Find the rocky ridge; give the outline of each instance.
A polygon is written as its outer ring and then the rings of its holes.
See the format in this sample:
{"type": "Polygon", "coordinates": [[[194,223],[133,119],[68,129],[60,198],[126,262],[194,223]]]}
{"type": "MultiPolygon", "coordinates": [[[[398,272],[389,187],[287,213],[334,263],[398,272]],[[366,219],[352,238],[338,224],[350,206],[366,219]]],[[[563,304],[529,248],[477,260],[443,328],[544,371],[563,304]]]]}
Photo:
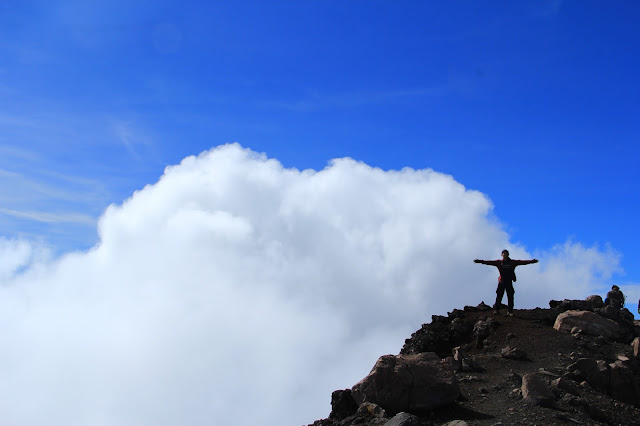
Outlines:
{"type": "Polygon", "coordinates": [[[331,397],[331,411],[328,418],[315,421],[312,426],[395,426],[536,425],[640,425],[640,324],[628,310],[605,307],[600,296],[591,296],[584,300],[549,301],[549,309],[515,310],[515,316],[493,315],[491,308],[485,304],[452,311],[446,316],[433,316],[431,323],[423,325],[407,339],[399,354],[381,356],[369,374],[350,389],[334,391],[331,397]]]}

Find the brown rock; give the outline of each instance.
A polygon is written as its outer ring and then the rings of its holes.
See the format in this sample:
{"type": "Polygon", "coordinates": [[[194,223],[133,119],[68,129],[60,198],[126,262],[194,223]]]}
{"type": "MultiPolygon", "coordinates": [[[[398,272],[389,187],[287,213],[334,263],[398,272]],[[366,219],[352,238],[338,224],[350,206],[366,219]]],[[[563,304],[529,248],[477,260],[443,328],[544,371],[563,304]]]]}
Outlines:
{"type": "Polygon", "coordinates": [[[513,348],[509,346],[507,346],[501,350],[501,356],[504,358],[516,360],[527,360],[528,358],[526,352],[518,348],[513,348]]]}
{"type": "Polygon", "coordinates": [[[609,364],[610,372],[609,392],[612,397],[620,401],[638,405],[640,404],[640,391],[637,378],[634,377],[633,371],[625,365],[623,361],[618,360],[615,363],[609,364]]]}
{"type": "Polygon", "coordinates": [[[374,403],[368,402],[364,402],[358,407],[357,412],[358,415],[366,417],[372,417],[381,418],[386,417],[386,412],[383,408],[378,405],[374,403]]]}
{"type": "Polygon", "coordinates": [[[569,332],[576,326],[585,334],[595,336],[602,336],[611,340],[616,340],[621,338],[624,334],[622,327],[616,322],[589,311],[567,311],[560,314],[556,319],[554,326],[555,330],[569,332]]]}
{"type": "Polygon", "coordinates": [[[639,358],[640,352],[640,339],[639,337],[635,337],[631,344],[633,352],[633,354],[635,358],[639,358]]]}
{"type": "Polygon", "coordinates": [[[481,372],[485,369],[471,357],[462,347],[458,346],[453,349],[453,362],[452,364],[455,371],[458,372],[462,371],[465,372],[481,372]]]}
{"type": "Polygon", "coordinates": [[[358,407],[351,393],[350,388],[345,390],[337,390],[332,393],[331,398],[331,403],[332,409],[328,418],[332,419],[341,420],[356,413],[358,407]]]}
{"type": "Polygon", "coordinates": [[[417,416],[404,412],[403,412],[396,415],[384,424],[384,426],[422,426],[422,421],[417,416]]]}
{"type": "Polygon", "coordinates": [[[580,394],[579,390],[575,382],[562,377],[556,379],[551,383],[552,389],[556,389],[559,391],[568,393],[575,396],[579,396],[580,394]]]}
{"type": "Polygon", "coordinates": [[[450,363],[443,362],[435,353],[421,353],[413,355],[385,355],[379,358],[369,375],[352,387],[352,394],[357,404],[372,402],[393,413],[405,411],[428,410],[453,402],[459,396],[460,392],[456,378],[450,363]]]}
{"type": "Polygon", "coordinates": [[[555,398],[554,394],[544,380],[536,373],[524,374],[521,388],[523,397],[524,400],[539,406],[549,407],[553,405],[555,398]]]}
{"type": "Polygon", "coordinates": [[[609,388],[610,373],[608,364],[602,360],[596,360],[589,358],[580,358],[574,363],[570,365],[567,369],[571,377],[578,380],[585,380],[590,386],[603,392],[607,392],[609,388]]]}
{"type": "Polygon", "coordinates": [[[604,306],[604,303],[601,296],[597,295],[591,295],[585,299],[590,305],[593,308],[600,308],[604,306]]]}

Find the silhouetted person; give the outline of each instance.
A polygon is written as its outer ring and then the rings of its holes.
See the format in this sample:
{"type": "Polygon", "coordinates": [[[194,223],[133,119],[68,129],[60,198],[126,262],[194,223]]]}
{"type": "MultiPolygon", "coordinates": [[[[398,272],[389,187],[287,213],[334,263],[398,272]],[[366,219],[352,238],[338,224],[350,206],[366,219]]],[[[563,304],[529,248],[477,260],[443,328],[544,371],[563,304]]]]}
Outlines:
{"type": "MultiPolygon", "coordinates": [[[[621,309],[624,307],[625,297],[623,293],[622,293],[617,285],[613,285],[611,291],[608,292],[605,301],[605,305],[609,305],[616,309],[621,309]]],[[[640,310],[640,304],[639,307],[640,310]]]]}
{"type": "Polygon", "coordinates": [[[537,263],[538,259],[526,260],[516,260],[510,259],[508,250],[502,250],[502,260],[483,260],[475,259],[474,262],[497,267],[500,274],[498,279],[497,294],[494,306],[494,314],[498,314],[505,291],[506,291],[508,300],[508,316],[513,316],[514,294],[513,282],[516,281],[515,266],[537,263]]]}

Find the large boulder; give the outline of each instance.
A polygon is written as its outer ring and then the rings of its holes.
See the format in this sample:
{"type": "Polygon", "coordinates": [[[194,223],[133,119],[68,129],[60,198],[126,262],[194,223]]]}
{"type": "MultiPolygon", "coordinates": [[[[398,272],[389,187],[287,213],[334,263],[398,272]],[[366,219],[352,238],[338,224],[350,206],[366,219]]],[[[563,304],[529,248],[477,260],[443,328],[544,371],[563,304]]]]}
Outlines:
{"type": "Polygon", "coordinates": [[[610,377],[609,390],[612,397],[618,400],[636,405],[640,405],[640,384],[627,364],[624,361],[618,360],[613,363],[609,364],[610,372],[610,377]]]}
{"type": "Polygon", "coordinates": [[[455,401],[460,392],[455,374],[450,363],[442,360],[434,353],[422,353],[410,355],[385,355],[379,358],[369,375],[352,387],[352,394],[357,404],[372,402],[393,413],[429,410],[455,401]]]}
{"type": "Polygon", "coordinates": [[[617,322],[603,317],[590,311],[579,311],[571,310],[559,314],[555,321],[554,328],[559,331],[571,332],[574,327],[581,329],[584,334],[595,336],[602,336],[610,340],[619,340],[625,335],[625,331],[617,322]]]}
{"type": "Polygon", "coordinates": [[[581,358],[567,368],[568,372],[568,377],[578,381],[585,380],[595,389],[608,394],[615,399],[624,402],[636,405],[640,405],[640,382],[632,370],[629,365],[634,365],[625,357],[617,360],[613,363],[608,363],[603,360],[598,360],[587,358],[581,358]]]}

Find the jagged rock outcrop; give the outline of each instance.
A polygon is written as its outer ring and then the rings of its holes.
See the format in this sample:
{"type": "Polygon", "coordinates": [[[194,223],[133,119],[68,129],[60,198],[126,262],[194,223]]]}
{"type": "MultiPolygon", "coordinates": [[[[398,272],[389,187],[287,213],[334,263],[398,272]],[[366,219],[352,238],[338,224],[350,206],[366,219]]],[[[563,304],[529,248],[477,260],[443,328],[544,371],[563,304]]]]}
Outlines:
{"type": "Polygon", "coordinates": [[[380,357],[369,374],[352,388],[352,394],[356,403],[372,402],[392,413],[429,410],[454,401],[458,397],[460,392],[454,372],[451,364],[441,359],[434,353],[422,353],[411,355],[387,355],[380,357]]]}
{"type": "Polygon", "coordinates": [[[476,426],[501,424],[564,424],[599,425],[604,423],[620,425],[637,424],[640,417],[640,326],[626,309],[614,310],[609,306],[603,306],[600,296],[591,296],[584,301],[567,300],[550,302],[551,309],[516,310],[514,317],[490,314],[491,308],[484,304],[453,311],[446,316],[433,316],[431,324],[423,324],[405,343],[399,355],[386,355],[380,358],[368,376],[349,389],[333,392],[331,400],[332,410],[328,419],[315,421],[314,426],[443,426],[472,424],[476,426]]]}
{"type": "Polygon", "coordinates": [[[483,303],[475,308],[465,307],[465,311],[455,310],[446,317],[442,316],[434,315],[430,324],[423,324],[420,329],[412,334],[410,338],[405,340],[405,343],[399,354],[414,354],[426,352],[433,352],[442,358],[450,355],[453,347],[459,346],[468,339],[474,329],[474,325],[465,319],[465,312],[467,309],[482,310],[491,309],[483,303]]]}
{"type": "Polygon", "coordinates": [[[344,390],[337,390],[332,393],[331,398],[331,412],[329,418],[334,419],[341,420],[355,414],[358,409],[358,405],[353,397],[350,389],[346,389],[344,390]]]}
{"type": "Polygon", "coordinates": [[[602,360],[598,360],[590,358],[581,358],[567,368],[568,372],[567,377],[572,378],[577,381],[585,380],[590,386],[596,389],[611,396],[619,401],[626,402],[631,404],[640,405],[640,377],[634,373],[633,368],[638,369],[637,364],[632,364],[628,358],[619,359],[612,363],[602,360]]]}
{"type": "Polygon", "coordinates": [[[565,299],[561,301],[552,300],[549,302],[550,308],[557,309],[562,312],[570,310],[589,311],[594,311],[595,309],[602,308],[604,305],[602,298],[598,295],[592,295],[583,300],[565,299]]]}

